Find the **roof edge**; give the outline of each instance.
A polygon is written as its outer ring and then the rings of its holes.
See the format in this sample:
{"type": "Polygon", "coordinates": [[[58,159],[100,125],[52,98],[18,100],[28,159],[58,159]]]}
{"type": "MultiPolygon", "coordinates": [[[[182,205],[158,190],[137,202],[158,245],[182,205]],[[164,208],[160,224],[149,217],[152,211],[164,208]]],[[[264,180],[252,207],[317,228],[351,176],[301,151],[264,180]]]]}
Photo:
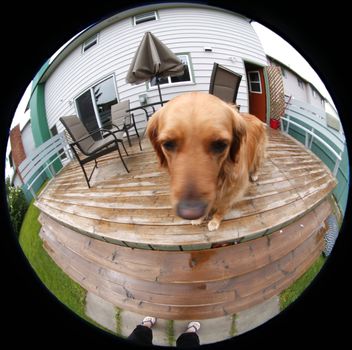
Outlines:
{"type": "Polygon", "coordinates": [[[250,22],[250,19],[243,15],[229,10],[201,3],[170,2],[166,3],[156,3],[130,8],[117,12],[113,15],[109,15],[98,22],[91,24],[65,45],[59,54],[54,53],[51,57],[56,54],[55,58],[50,62],[44,71],[40,70],[36,76],[41,72],[42,73],[35,85],[46,81],[58,65],[75,49],[90,37],[96,33],[109,26],[114,23],[118,22],[129,17],[148,11],[173,8],[177,7],[210,9],[220,11],[226,13],[235,14],[242,17],[250,22]]]}

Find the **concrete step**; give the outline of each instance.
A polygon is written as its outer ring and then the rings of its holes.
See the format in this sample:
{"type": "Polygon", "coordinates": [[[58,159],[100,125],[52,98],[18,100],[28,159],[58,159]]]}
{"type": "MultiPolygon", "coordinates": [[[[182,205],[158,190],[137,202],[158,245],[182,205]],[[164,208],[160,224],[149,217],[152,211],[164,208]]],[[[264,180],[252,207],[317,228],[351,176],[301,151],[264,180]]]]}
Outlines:
{"type": "MultiPolygon", "coordinates": [[[[225,340],[246,332],[264,323],[269,320],[280,312],[279,301],[279,297],[275,296],[262,303],[251,308],[233,315],[224,316],[200,321],[201,327],[198,333],[200,340],[200,344],[209,344],[225,340]]],[[[129,336],[137,325],[141,323],[144,317],[148,316],[125,310],[121,310],[92,292],[88,292],[86,300],[86,315],[99,324],[110,330],[118,336],[125,338],[129,336]]],[[[157,322],[153,328],[153,344],[163,346],[175,346],[177,337],[185,331],[187,325],[191,320],[169,320],[158,318],[157,322]]]]}

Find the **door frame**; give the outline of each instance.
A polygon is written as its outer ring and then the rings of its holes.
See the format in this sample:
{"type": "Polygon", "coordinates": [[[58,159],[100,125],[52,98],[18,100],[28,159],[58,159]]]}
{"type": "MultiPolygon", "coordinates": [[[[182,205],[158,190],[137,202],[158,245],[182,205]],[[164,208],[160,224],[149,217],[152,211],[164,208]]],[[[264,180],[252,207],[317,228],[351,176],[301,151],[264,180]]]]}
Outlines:
{"type": "Polygon", "coordinates": [[[265,102],[266,106],[265,111],[265,121],[268,125],[270,121],[270,94],[268,82],[267,73],[265,68],[266,66],[260,63],[254,61],[248,60],[243,60],[244,67],[245,71],[247,85],[248,101],[248,112],[250,109],[250,93],[259,93],[254,91],[250,92],[248,73],[252,71],[257,71],[261,70],[263,74],[263,82],[261,82],[261,87],[262,91],[263,92],[260,92],[265,94],[265,102]],[[264,90],[263,87],[263,83],[264,85],[264,90]]]}
{"type": "Polygon", "coordinates": [[[112,78],[116,97],[118,103],[120,100],[118,95],[118,91],[116,81],[115,73],[111,73],[107,75],[106,75],[98,80],[91,84],[73,98],[73,103],[75,110],[76,115],[81,119],[81,118],[78,112],[77,104],[76,100],[83,94],[87,92],[88,90],[90,91],[91,99],[93,103],[93,108],[95,113],[95,117],[99,128],[103,128],[99,117],[99,113],[97,105],[95,99],[93,90],[94,86],[95,86],[110,78],[112,78]]]}

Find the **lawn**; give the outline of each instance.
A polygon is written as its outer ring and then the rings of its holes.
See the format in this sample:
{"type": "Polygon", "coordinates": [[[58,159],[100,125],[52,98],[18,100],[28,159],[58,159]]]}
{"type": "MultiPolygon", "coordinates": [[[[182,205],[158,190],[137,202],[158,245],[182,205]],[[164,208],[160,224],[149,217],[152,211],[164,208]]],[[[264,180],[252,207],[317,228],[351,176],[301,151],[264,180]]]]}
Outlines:
{"type": "Polygon", "coordinates": [[[317,275],[325,263],[325,259],[323,255],[321,255],[305,273],[288,288],[280,294],[280,309],[283,310],[298,298],[302,293],[310,284],[317,275]]]}
{"type": "MultiPolygon", "coordinates": [[[[66,275],[55,263],[43,248],[42,241],[39,236],[41,226],[38,219],[40,213],[39,209],[35,207],[32,200],[27,211],[20,230],[19,241],[22,249],[30,264],[44,285],[50,290],[53,295],[76,314],[85,320],[108,333],[115,334],[88,317],[85,313],[86,295],[86,290],[66,275]]],[[[44,188],[45,184],[41,187],[44,188]]]]}
{"type": "Polygon", "coordinates": [[[38,220],[39,210],[33,205],[33,200],[28,209],[23,222],[22,225],[19,237],[19,242],[30,264],[40,279],[44,284],[60,301],[77,314],[88,321],[90,321],[85,314],[85,302],[86,292],[83,288],[68,277],[54,262],[43,248],[39,233],[41,226],[38,220]]]}

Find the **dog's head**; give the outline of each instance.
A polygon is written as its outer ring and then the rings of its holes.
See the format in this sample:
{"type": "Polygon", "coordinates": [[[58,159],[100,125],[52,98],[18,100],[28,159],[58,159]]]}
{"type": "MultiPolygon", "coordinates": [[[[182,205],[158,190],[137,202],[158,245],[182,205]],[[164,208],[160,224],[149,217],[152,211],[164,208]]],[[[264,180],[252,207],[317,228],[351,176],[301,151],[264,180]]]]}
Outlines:
{"type": "Polygon", "coordinates": [[[199,218],[208,214],[214,202],[220,177],[224,175],[224,169],[238,162],[240,148],[243,139],[246,135],[246,129],[242,118],[234,108],[213,95],[202,93],[188,93],[174,98],[152,116],[147,125],[147,134],[158,156],[161,166],[168,168],[171,179],[171,198],[173,206],[180,217],[191,220],[199,218]]]}

